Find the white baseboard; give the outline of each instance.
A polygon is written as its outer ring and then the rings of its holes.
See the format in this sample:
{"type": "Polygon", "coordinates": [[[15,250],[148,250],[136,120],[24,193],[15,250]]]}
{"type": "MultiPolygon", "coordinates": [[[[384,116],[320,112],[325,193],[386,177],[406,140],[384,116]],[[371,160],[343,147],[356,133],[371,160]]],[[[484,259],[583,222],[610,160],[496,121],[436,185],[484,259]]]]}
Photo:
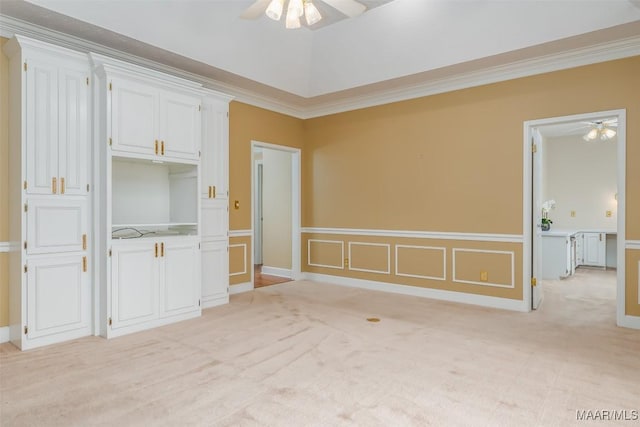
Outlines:
{"type": "Polygon", "coordinates": [[[230,285],[229,288],[229,294],[231,295],[238,294],[251,291],[255,288],[252,282],[245,282],[245,283],[230,285]]]}
{"type": "Polygon", "coordinates": [[[291,279],[293,276],[291,269],[285,269],[276,267],[262,266],[261,270],[262,274],[270,275],[287,278],[291,279]]]}
{"type": "Polygon", "coordinates": [[[3,326],[5,327],[0,327],[0,344],[3,343],[9,342],[10,340],[10,330],[9,326],[3,326]]]}
{"type": "Polygon", "coordinates": [[[482,306],[501,309],[524,312],[530,311],[524,300],[516,300],[465,293],[404,285],[366,280],[312,273],[303,273],[304,279],[320,282],[324,282],[337,285],[407,295],[482,306]]]}
{"type": "Polygon", "coordinates": [[[623,327],[634,329],[640,329],[640,317],[625,315],[618,321],[618,326],[623,327]]]}

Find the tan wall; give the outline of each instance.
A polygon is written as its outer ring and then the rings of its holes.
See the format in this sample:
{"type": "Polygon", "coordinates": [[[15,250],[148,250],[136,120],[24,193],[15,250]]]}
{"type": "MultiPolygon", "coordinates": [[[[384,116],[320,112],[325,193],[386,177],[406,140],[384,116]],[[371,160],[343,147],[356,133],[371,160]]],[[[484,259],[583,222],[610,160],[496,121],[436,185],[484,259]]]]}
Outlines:
{"type": "MultiPolygon", "coordinates": [[[[640,168],[634,166],[640,163],[640,104],[636,101],[640,90],[640,56],[530,77],[313,119],[305,121],[305,141],[303,165],[303,194],[308,195],[303,206],[303,227],[316,227],[480,233],[523,234],[523,121],[622,108],[627,109],[627,239],[640,240],[640,168]]],[[[491,295],[496,290],[481,286],[464,287],[447,279],[446,283],[427,281],[414,284],[491,295]]],[[[368,273],[366,278],[404,284],[399,278],[368,273]]],[[[627,272],[627,300],[632,299],[632,289],[638,288],[627,272]]],[[[519,298],[522,293],[521,277],[508,298],[519,298]]],[[[472,271],[464,273],[474,278],[480,265],[468,266],[472,271]]],[[[377,242],[396,244],[402,240],[376,238],[377,242]]],[[[326,269],[327,274],[348,275],[340,269],[326,269]]],[[[496,244],[479,242],[477,246],[486,250],[496,244]]],[[[517,254],[516,263],[522,265],[521,255],[517,254]]],[[[316,271],[311,267],[305,267],[306,271],[316,271]]]]}
{"type": "Polygon", "coordinates": [[[229,239],[229,275],[230,273],[229,281],[230,285],[242,284],[251,281],[251,271],[253,267],[252,260],[251,236],[244,236],[242,237],[233,237],[229,239]]]}
{"type": "MultiPolygon", "coordinates": [[[[5,44],[8,39],[0,37],[0,242],[7,242],[9,238],[8,229],[8,140],[8,59],[2,50],[5,44]]],[[[9,322],[8,309],[9,305],[8,296],[8,272],[7,268],[8,254],[4,253],[0,253],[0,327],[7,326],[9,322]]]]}
{"type": "MultiPolygon", "coordinates": [[[[234,101],[230,103],[230,165],[229,169],[230,189],[230,230],[245,230],[252,229],[251,216],[252,203],[251,198],[251,172],[252,164],[251,141],[256,141],[301,148],[304,140],[303,127],[303,121],[295,118],[238,102],[234,101]],[[239,209],[233,208],[236,200],[241,204],[239,209]]],[[[241,262],[239,251],[230,251],[230,270],[241,262]]],[[[250,281],[250,275],[230,276],[231,285],[250,281]]],[[[248,258],[248,265],[253,266],[253,253],[249,247],[248,258]]],[[[241,238],[250,244],[250,238],[241,238]]],[[[238,241],[238,239],[231,239],[232,243],[238,241]]]]}
{"type": "Polygon", "coordinates": [[[627,290],[625,303],[626,303],[625,311],[627,315],[636,316],[640,316],[640,303],[639,299],[640,289],[640,250],[626,250],[626,262],[627,290]]]}
{"type": "Polygon", "coordinates": [[[263,149],[263,246],[263,266],[291,269],[292,228],[291,190],[292,186],[291,175],[292,171],[291,164],[291,153],[277,150],[263,149]]]}

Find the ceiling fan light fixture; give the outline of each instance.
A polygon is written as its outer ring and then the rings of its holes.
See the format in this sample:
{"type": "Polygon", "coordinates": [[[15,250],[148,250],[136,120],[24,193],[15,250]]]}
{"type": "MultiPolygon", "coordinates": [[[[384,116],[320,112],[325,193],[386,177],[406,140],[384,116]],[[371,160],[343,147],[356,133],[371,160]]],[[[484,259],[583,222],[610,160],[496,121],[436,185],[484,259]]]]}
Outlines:
{"type": "Polygon", "coordinates": [[[289,0],[287,14],[294,14],[299,18],[303,16],[304,12],[303,0],[289,0]]]}
{"type": "Polygon", "coordinates": [[[604,140],[605,139],[609,139],[613,138],[616,134],[616,131],[612,129],[606,128],[603,132],[602,136],[604,140]]]}
{"type": "Polygon", "coordinates": [[[598,130],[594,128],[593,128],[582,138],[586,140],[586,141],[590,141],[596,139],[598,136],[598,130]]]}
{"type": "Polygon", "coordinates": [[[284,0],[272,0],[265,12],[268,17],[276,21],[280,20],[283,11],[284,5],[284,0]]]}
{"type": "Polygon", "coordinates": [[[290,7],[287,12],[285,25],[286,29],[297,29],[301,27],[300,19],[295,10],[292,11],[290,7]]]}
{"type": "Polygon", "coordinates": [[[304,13],[306,21],[309,26],[313,25],[318,22],[322,19],[322,17],[319,11],[316,7],[311,0],[304,0],[304,13]]]}

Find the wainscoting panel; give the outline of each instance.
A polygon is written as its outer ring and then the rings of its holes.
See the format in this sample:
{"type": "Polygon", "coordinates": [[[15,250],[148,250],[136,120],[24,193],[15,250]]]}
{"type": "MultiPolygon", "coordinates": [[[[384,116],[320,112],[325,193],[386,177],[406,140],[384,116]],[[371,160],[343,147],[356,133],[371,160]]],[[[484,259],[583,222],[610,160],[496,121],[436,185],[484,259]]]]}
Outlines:
{"type": "Polygon", "coordinates": [[[454,292],[523,301],[523,271],[522,264],[523,248],[518,236],[451,233],[408,232],[404,231],[395,235],[391,232],[366,234],[366,230],[355,230],[352,236],[347,229],[327,229],[326,233],[320,233],[315,227],[313,233],[302,232],[302,270],[310,277],[336,276],[342,280],[357,279],[364,283],[384,282],[386,286],[398,285],[447,291],[439,295],[449,295],[454,292]],[[341,269],[341,264],[346,257],[349,265],[341,269]],[[444,236],[454,236],[460,238],[448,240],[444,236]],[[413,235],[430,237],[411,237],[413,235]]]}
{"type": "Polygon", "coordinates": [[[307,242],[307,247],[308,261],[307,265],[315,267],[338,269],[343,270],[344,250],[344,242],[340,240],[329,240],[309,239],[307,242]]]}
{"type": "Polygon", "coordinates": [[[625,273],[626,277],[625,308],[625,314],[628,316],[633,316],[640,317],[640,249],[628,249],[627,247],[626,252],[625,273]]]}
{"type": "Polygon", "coordinates": [[[360,242],[348,242],[348,248],[349,270],[382,274],[391,274],[391,248],[390,244],[360,242]]]}
{"type": "Polygon", "coordinates": [[[398,276],[437,280],[446,280],[446,265],[447,259],[445,247],[437,247],[410,245],[395,245],[395,269],[397,277],[398,276]]]}
{"type": "Polygon", "coordinates": [[[514,252],[489,250],[453,248],[452,252],[453,256],[452,263],[453,276],[452,280],[455,282],[475,285],[513,288],[515,285],[515,256],[514,252]],[[483,279],[482,275],[483,271],[486,275],[483,279]]]}
{"type": "Polygon", "coordinates": [[[247,236],[235,236],[229,238],[229,275],[230,285],[235,285],[250,282],[252,282],[253,263],[251,240],[251,235],[247,236]]]}

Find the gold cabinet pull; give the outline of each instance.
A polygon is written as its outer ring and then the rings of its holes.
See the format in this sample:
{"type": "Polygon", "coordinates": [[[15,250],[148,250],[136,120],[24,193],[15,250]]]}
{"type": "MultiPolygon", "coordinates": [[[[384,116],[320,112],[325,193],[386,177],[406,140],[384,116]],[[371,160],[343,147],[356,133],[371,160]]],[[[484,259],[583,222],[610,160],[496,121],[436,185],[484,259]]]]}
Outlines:
{"type": "Polygon", "coordinates": [[[161,246],[161,257],[164,257],[164,244],[162,241],[161,246]]]}
{"type": "Polygon", "coordinates": [[[159,151],[158,140],[155,140],[155,154],[157,155],[159,151]]]}
{"type": "Polygon", "coordinates": [[[210,185],[208,188],[208,198],[212,198],[212,188],[210,185]]]}
{"type": "Polygon", "coordinates": [[[164,141],[161,141],[161,155],[165,156],[165,145],[164,141]]]}
{"type": "Polygon", "coordinates": [[[212,198],[216,198],[216,186],[212,186],[212,198]]]}
{"type": "Polygon", "coordinates": [[[61,188],[60,192],[61,194],[65,194],[65,179],[66,178],[62,177],[60,179],[60,184],[61,188]]]}
{"type": "Polygon", "coordinates": [[[158,255],[158,243],[155,243],[155,256],[157,259],[158,255]]]}
{"type": "Polygon", "coordinates": [[[82,236],[82,249],[85,250],[87,249],[87,236],[88,235],[84,234],[82,236]]]}
{"type": "Polygon", "coordinates": [[[83,268],[83,272],[87,272],[87,257],[85,256],[83,256],[82,263],[83,268]]]}
{"type": "Polygon", "coordinates": [[[52,179],[52,192],[53,194],[57,194],[57,179],[58,178],[54,177],[52,179]]]}

